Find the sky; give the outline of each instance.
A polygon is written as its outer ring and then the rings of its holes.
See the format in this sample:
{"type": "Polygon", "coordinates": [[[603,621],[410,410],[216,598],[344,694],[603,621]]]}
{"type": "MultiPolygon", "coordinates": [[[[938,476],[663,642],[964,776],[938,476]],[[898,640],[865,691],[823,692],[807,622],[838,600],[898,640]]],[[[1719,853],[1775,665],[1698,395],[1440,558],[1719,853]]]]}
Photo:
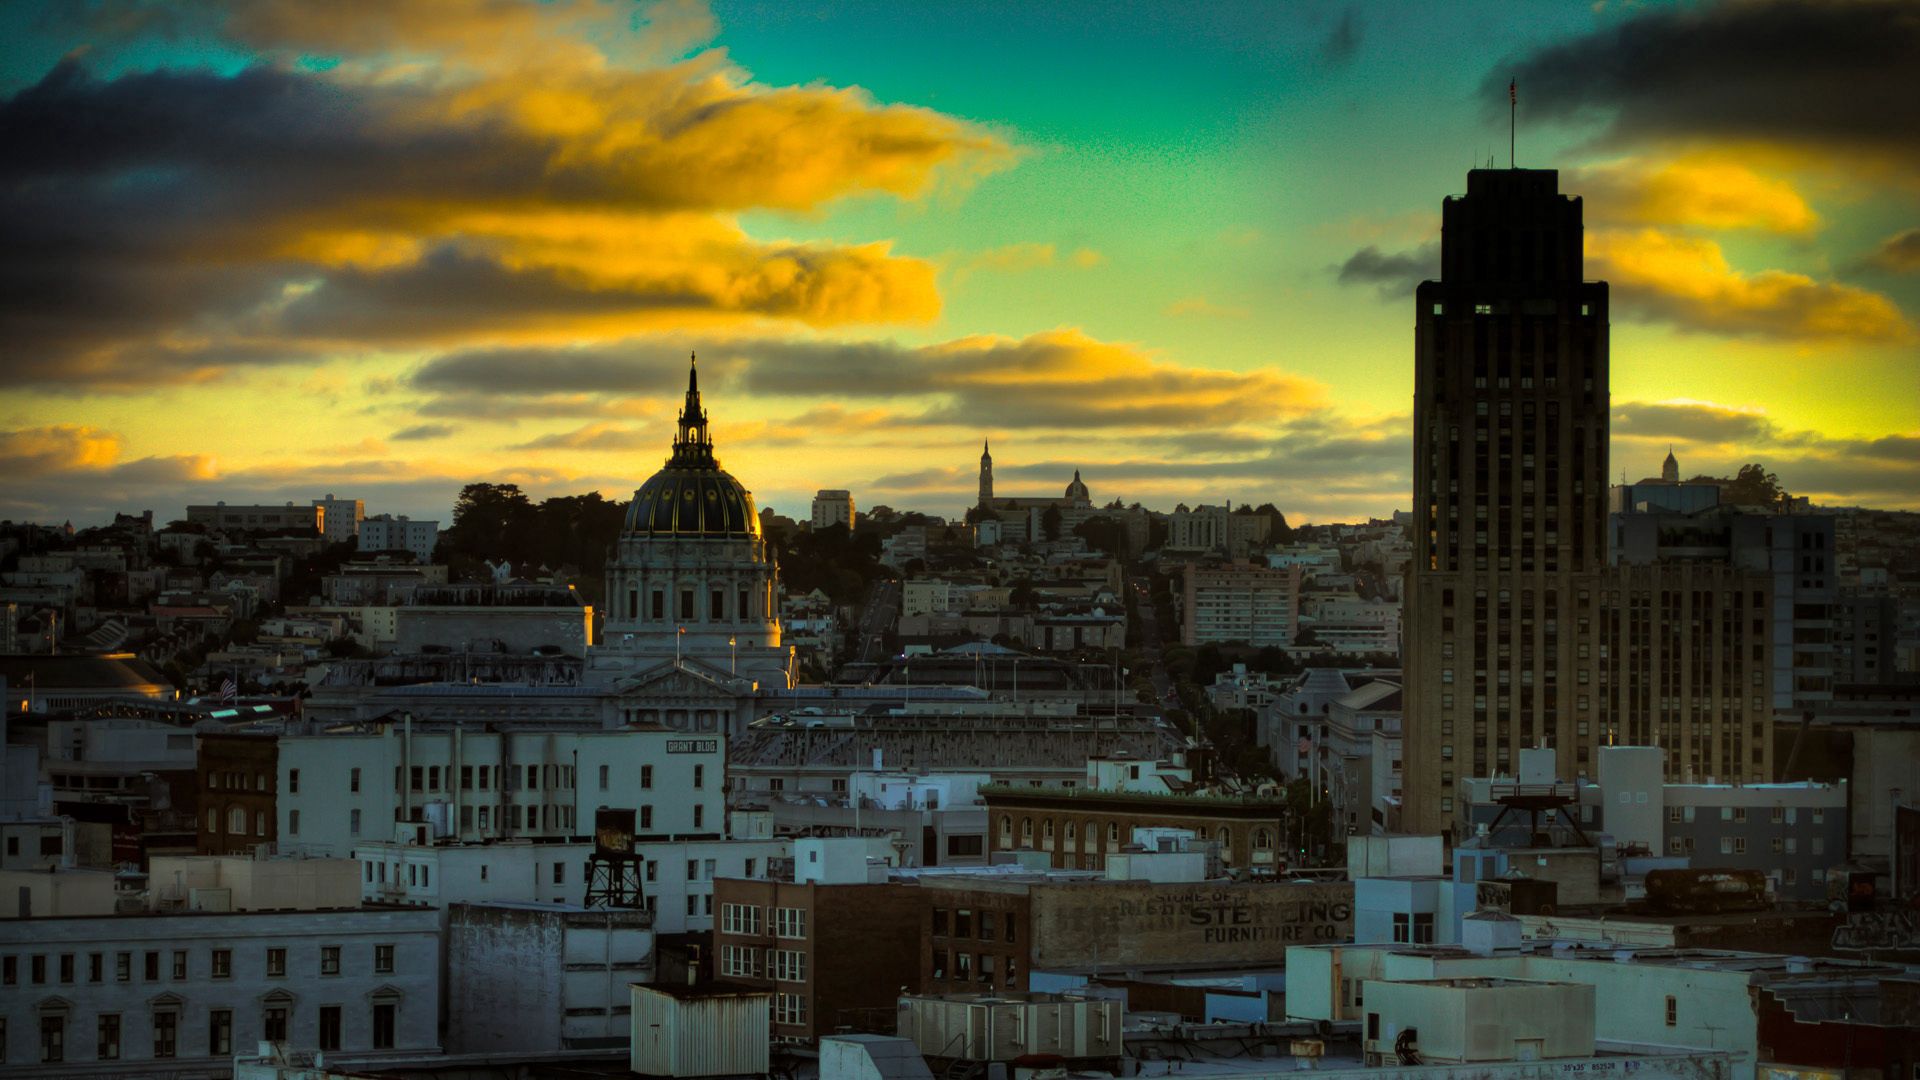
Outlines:
{"type": "Polygon", "coordinates": [[[815,488],[851,488],[858,503],[954,514],[973,501],[981,440],[991,438],[1000,495],[1058,492],[1079,469],[1098,503],[1273,502],[1296,523],[1378,517],[1409,504],[1414,283],[1436,275],[1440,205],[1476,166],[1508,164],[1509,81],[1517,86],[1516,163],[1552,169],[1586,207],[1586,275],[1612,283],[1612,474],[1653,475],[1671,444],[1688,476],[1759,461],[1816,503],[1920,509],[1920,94],[1920,8],[1900,0],[1740,0],[1718,3],[782,3],[603,0],[95,0],[0,8],[0,518],[93,523],[142,508],[173,519],[191,502],[361,497],[369,510],[445,519],[462,484],[514,482],[535,497],[596,491],[623,499],[665,460],[689,354],[697,350],[719,457],[765,506],[802,516],[815,488]]]}

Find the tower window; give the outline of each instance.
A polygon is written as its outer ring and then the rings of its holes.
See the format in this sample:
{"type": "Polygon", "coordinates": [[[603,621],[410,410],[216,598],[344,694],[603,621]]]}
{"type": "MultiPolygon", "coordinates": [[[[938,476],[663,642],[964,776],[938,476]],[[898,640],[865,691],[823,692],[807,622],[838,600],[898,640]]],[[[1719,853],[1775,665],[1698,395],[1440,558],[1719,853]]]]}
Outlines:
{"type": "Polygon", "coordinates": [[[654,589],[651,595],[651,618],[656,621],[663,620],[665,616],[664,607],[664,590],[654,589]]]}
{"type": "Polygon", "coordinates": [[[750,605],[749,590],[741,588],[738,597],[739,604],[735,615],[739,620],[744,621],[748,619],[750,611],[750,605]]]}
{"type": "Polygon", "coordinates": [[[690,620],[694,618],[694,611],[695,605],[693,589],[682,589],[680,595],[680,608],[679,617],[683,620],[690,620]]]}
{"type": "Polygon", "coordinates": [[[717,589],[710,591],[710,619],[714,621],[720,621],[725,619],[724,602],[724,591],[717,589]]]}

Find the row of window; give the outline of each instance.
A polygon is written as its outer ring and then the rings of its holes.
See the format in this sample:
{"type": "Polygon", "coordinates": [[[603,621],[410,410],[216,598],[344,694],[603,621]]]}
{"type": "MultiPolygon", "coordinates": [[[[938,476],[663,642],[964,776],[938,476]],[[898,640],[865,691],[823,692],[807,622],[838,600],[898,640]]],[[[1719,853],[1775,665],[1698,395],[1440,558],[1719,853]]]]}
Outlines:
{"type": "Polygon", "coordinates": [[[1019,975],[1018,960],[1012,956],[1003,956],[996,960],[995,954],[951,951],[945,948],[933,948],[930,955],[931,979],[959,982],[971,981],[992,986],[999,977],[1001,986],[1011,986],[1019,975]]]}
{"type": "MultiPolygon", "coordinates": [[[[577,768],[571,765],[536,764],[523,766],[459,765],[459,790],[568,790],[577,787],[577,768]]],[[[393,791],[434,792],[454,790],[454,766],[425,765],[393,768],[393,791]]],[[[352,767],[348,776],[349,794],[363,791],[363,768],[352,767]]],[[[639,770],[639,788],[650,789],[654,786],[654,765],[644,763],[639,770]]],[[[301,769],[291,768],[287,773],[289,794],[300,794],[301,769]]],[[[610,765],[598,766],[598,789],[609,790],[612,778],[610,765]]],[[[704,764],[693,764],[692,769],[692,787],[704,788],[704,764]]]]}
{"type": "Polygon", "coordinates": [[[1008,912],[1003,918],[993,911],[974,912],[967,908],[953,909],[935,908],[932,912],[931,932],[934,937],[971,938],[976,937],[976,926],[978,940],[986,941],[1003,940],[1009,943],[1017,942],[1018,935],[1017,919],[1008,912]]]}
{"type": "Polygon", "coordinates": [[[790,982],[804,982],[807,978],[807,954],[801,950],[768,948],[749,946],[723,945],[720,950],[720,972],[723,977],[736,978],[769,978],[775,981],[790,982]]]}
{"type": "Polygon", "coordinates": [[[776,938],[803,940],[807,935],[807,909],[792,907],[776,907],[764,909],[756,905],[736,903],[722,903],[721,933],[755,936],[762,934],[763,917],[766,931],[776,938]]]}
{"type": "MultiPolygon", "coordinates": [[[[1797,824],[1798,807],[1769,807],[1769,824],[1797,824]]],[[[1695,822],[1698,808],[1693,806],[1668,806],[1668,819],[1670,823],[1695,822]]],[[[1720,821],[1741,824],[1748,822],[1748,809],[1744,807],[1733,807],[1721,806],[1719,810],[1720,821]]],[[[1825,824],[1825,808],[1810,808],[1811,822],[1815,825],[1825,824]]]]}
{"type": "MultiPolygon", "coordinates": [[[[76,983],[80,953],[29,954],[25,972],[31,985],[47,985],[57,971],[57,982],[69,984],[76,983]]],[[[143,981],[154,982],[162,980],[163,960],[171,960],[164,967],[173,982],[190,979],[190,950],[171,950],[170,959],[162,950],[149,950],[141,954],[143,981]]],[[[234,951],[230,948],[208,949],[207,976],[214,979],[232,978],[234,951]]],[[[282,977],[288,974],[288,948],[273,945],[264,950],[264,968],[268,977],[282,977]]],[[[343,946],[325,945],[319,947],[317,973],[323,975],[340,974],[343,946]]],[[[372,945],[372,969],[377,975],[394,972],[395,947],[392,943],[372,945]]],[[[135,952],[123,951],[113,954],[113,981],[130,982],[133,978],[135,952]]],[[[88,983],[106,982],[107,953],[92,952],[85,955],[88,983]]],[[[0,956],[0,985],[17,985],[21,978],[20,955],[0,956]]]]}
{"type": "MultiPolygon", "coordinates": [[[[736,590],[737,605],[729,612],[727,604],[727,591],[723,589],[710,589],[704,618],[710,622],[727,622],[729,618],[742,623],[751,622],[772,609],[772,585],[767,583],[758,590],[742,587],[736,590]],[[757,612],[752,601],[754,591],[763,591],[763,603],[757,612]]],[[[667,620],[667,592],[660,587],[649,590],[646,621],[658,623],[667,620]]],[[[696,590],[682,587],[678,594],[678,620],[694,621],[703,617],[697,610],[696,590]]],[[[627,622],[641,621],[641,595],[639,589],[629,587],[625,599],[625,615],[627,622]]]]}
{"type": "MultiPolygon", "coordinates": [[[[71,1021],[65,1010],[44,1009],[39,1017],[39,1062],[49,1064],[78,1059],[69,1057],[68,1036],[71,1021]]],[[[150,1014],[151,1059],[172,1059],[181,1055],[182,1010],[177,1006],[155,1008],[150,1014]]],[[[205,1056],[224,1057],[234,1053],[234,1011],[225,1007],[207,1010],[205,1056]]],[[[96,1016],[93,1060],[110,1061],[121,1060],[123,1052],[123,1016],[118,1013],[103,1013],[96,1016]]],[[[393,1049],[396,1044],[399,1002],[389,997],[376,997],[371,1007],[371,1044],[374,1049],[393,1049]]],[[[317,1021],[318,1050],[339,1050],[342,1044],[343,1007],[338,1005],[318,1006],[317,1021]]],[[[292,1005],[290,1001],[270,1001],[262,1011],[261,1034],[265,1041],[286,1042],[292,1005]]],[[[7,1020],[0,1016],[0,1063],[8,1059],[7,1020]]]]}
{"type": "MultiPolygon", "coordinates": [[[[999,835],[1002,847],[1011,847],[1014,835],[1014,821],[1011,815],[1003,815],[999,823],[999,835]]],[[[1253,830],[1253,847],[1258,850],[1271,850],[1274,833],[1263,827],[1253,830]]],[[[1019,841],[1030,846],[1035,840],[1035,823],[1032,817],[1023,817],[1019,824],[1019,841]]],[[[1215,837],[1221,846],[1223,858],[1231,861],[1232,829],[1226,826],[1220,826],[1215,837]]],[[[1120,824],[1110,821],[1106,827],[1106,842],[1109,850],[1117,851],[1121,840],[1120,824]]],[[[1080,835],[1079,822],[1068,820],[1060,828],[1067,845],[1075,844],[1080,835]]],[[[1040,821],[1040,838],[1043,843],[1050,843],[1055,839],[1056,823],[1051,817],[1040,821]]],[[[1086,842],[1090,845],[1099,843],[1099,825],[1089,820],[1085,827],[1086,842]]],[[[1209,828],[1201,826],[1195,829],[1196,840],[1209,840],[1209,828]]]]}

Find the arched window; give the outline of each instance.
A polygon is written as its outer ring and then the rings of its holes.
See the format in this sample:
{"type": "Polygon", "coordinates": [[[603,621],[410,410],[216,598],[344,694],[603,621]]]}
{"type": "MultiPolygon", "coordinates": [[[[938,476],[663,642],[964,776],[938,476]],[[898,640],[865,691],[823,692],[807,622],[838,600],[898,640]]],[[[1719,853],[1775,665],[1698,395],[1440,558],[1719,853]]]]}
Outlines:
{"type": "Polygon", "coordinates": [[[1023,842],[1031,842],[1033,838],[1033,822],[1031,817],[1023,817],[1021,824],[1021,838],[1023,842]]]}
{"type": "Polygon", "coordinates": [[[206,831],[210,834],[215,834],[219,832],[218,825],[219,821],[217,808],[209,808],[206,812],[206,831]]]}
{"type": "Polygon", "coordinates": [[[1221,827],[1218,834],[1218,839],[1222,852],[1223,858],[1231,858],[1230,850],[1231,844],[1231,833],[1229,828],[1221,827]]]}
{"type": "Polygon", "coordinates": [[[1045,840],[1052,841],[1055,835],[1055,829],[1054,822],[1051,818],[1043,820],[1043,835],[1045,840]]]}
{"type": "Polygon", "coordinates": [[[1107,837],[1109,845],[1117,844],[1119,840],[1119,828],[1117,822],[1111,822],[1108,824],[1107,837]]]}
{"type": "Polygon", "coordinates": [[[1271,834],[1268,829],[1262,828],[1255,832],[1254,837],[1254,844],[1255,848],[1265,850],[1271,848],[1271,834]]]}
{"type": "Polygon", "coordinates": [[[1010,842],[1012,838],[1012,820],[1010,815],[1003,815],[1001,819],[999,832],[1003,841],[1010,842]]]}

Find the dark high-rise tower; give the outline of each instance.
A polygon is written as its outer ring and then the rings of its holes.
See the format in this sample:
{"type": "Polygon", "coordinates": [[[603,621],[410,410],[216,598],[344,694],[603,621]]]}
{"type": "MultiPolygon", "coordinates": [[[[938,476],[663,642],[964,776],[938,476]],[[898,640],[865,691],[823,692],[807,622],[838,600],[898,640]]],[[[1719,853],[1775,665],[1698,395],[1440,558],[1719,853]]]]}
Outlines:
{"type": "Polygon", "coordinates": [[[1598,714],[1596,612],[1602,600],[1608,425],[1608,285],[1582,280],[1582,202],[1558,191],[1556,170],[1470,171],[1467,194],[1443,202],[1442,279],[1421,284],[1416,295],[1414,558],[1407,589],[1405,798],[1402,828],[1433,833],[1451,826],[1457,780],[1515,770],[1521,747],[1552,746],[1562,777],[1589,770],[1592,748],[1605,740],[1605,725],[1598,714]]]}

